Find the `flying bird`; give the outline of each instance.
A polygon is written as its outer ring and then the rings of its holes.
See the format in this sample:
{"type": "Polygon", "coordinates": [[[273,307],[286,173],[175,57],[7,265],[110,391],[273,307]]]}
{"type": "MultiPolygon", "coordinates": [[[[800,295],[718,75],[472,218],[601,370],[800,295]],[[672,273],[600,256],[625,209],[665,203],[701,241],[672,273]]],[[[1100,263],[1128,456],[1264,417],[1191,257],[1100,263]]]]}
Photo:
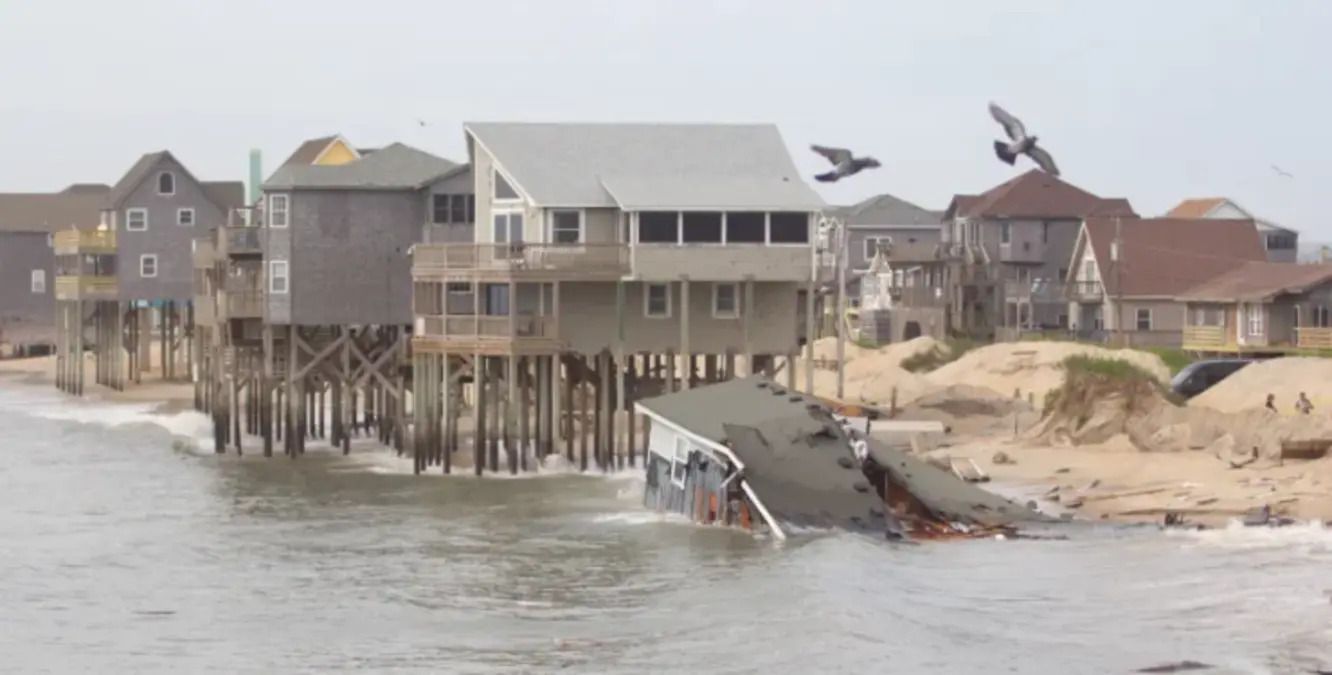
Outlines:
{"type": "Polygon", "coordinates": [[[834,168],[826,173],[816,175],[815,179],[821,182],[835,182],[839,179],[853,175],[867,168],[877,168],[881,166],[880,162],[872,157],[854,157],[850,150],[842,148],[833,148],[816,145],[811,145],[811,149],[824,157],[833,164],[834,168]]]}
{"type": "Polygon", "coordinates": [[[423,127],[427,126],[427,122],[423,120],[419,119],[418,118],[417,122],[420,127],[423,127]]]}
{"type": "Polygon", "coordinates": [[[1274,172],[1278,175],[1288,178],[1292,178],[1295,176],[1274,164],[1270,166],[1274,172]]]}
{"type": "Polygon", "coordinates": [[[1037,146],[1037,136],[1028,135],[1022,122],[991,101],[989,108],[991,115],[1003,127],[1011,142],[995,141],[994,148],[998,158],[1010,165],[1014,165],[1018,155],[1025,154],[1047,173],[1058,177],[1059,172],[1051,155],[1042,148],[1037,146]]]}

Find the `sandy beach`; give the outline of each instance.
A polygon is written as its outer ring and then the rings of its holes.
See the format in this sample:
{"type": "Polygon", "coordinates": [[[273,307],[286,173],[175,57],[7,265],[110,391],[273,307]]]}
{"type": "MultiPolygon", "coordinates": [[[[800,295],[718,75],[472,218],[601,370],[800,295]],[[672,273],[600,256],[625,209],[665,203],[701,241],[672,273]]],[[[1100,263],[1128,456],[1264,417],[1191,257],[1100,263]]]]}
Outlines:
{"type": "MultiPolygon", "coordinates": [[[[93,358],[91,354],[85,356],[86,397],[92,400],[127,403],[156,403],[155,413],[171,414],[192,408],[193,402],[193,385],[186,381],[163,382],[156,371],[150,371],[144,374],[142,383],[127,385],[124,392],[93,384],[93,358]]],[[[54,387],[56,359],[54,355],[28,358],[0,360],[0,383],[14,382],[30,385],[54,387]]]]}

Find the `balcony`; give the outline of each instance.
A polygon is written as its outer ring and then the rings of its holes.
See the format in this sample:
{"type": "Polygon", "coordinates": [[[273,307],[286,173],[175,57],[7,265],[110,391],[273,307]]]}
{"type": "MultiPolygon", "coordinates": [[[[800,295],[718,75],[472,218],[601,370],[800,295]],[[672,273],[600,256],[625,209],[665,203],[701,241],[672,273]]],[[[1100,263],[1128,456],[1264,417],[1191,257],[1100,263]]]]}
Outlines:
{"type": "Polygon", "coordinates": [[[647,281],[665,281],[678,279],[683,276],[716,281],[742,281],[748,278],[767,281],[809,282],[814,274],[814,257],[808,244],[672,244],[642,243],[632,249],[632,276],[647,281]]]}
{"type": "Polygon", "coordinates": [[[414,278],[420,280],[546,280],[561,279],[584,280],[617,280],[630,272],[629,246],[618,244],[592,244],[570,245],[517,243],[513,244],[419,244],[414,247],[412,269],[414,278]]]}
{"type": "Polygon", "coordinates": [[[72,275],[55,276],[55,296],[57,300],[67,301],[80,300],[118,300],[118,283],[116,277],[112,276],[72,275]]]}
{"type": "Polygon", "coordinates": [[[941,308],[946,306],[948,295],[945,289],[941,287],[930,287],[918,286],[916,287],[894,287],[889,290],[889,294],[893,301],[894,307],[909,308],[941,308]]]}
{"type": "Polygon", "coordinates": [[[193,269],[198,270],[205,270],[210,269],[214,266],[216,259],[215,255],[216,251],[213,241],[206,239],[200,239],[194,241],[194,248],[192,253],[193,269]]]}
{"type": "Polygon", "coordinates": [[[1004,296],[1010,300],[1021,300],[1036,303],[1061,303],[1066,301],[1066,286],[1061,283],[1040,280],[1034,281],[1028,281],[1006,280],[1004,284],[1004,296]]]}
{"type": "Polygon", "coordinates": [[[560,347],[555,319],[549,316],[523,315],[513,316],[457,315],[417,315],[412,346],[418,350],[432,352],[457,351],[487,355],[555,352],[560,347]]]}
{"type": "Polygon", "coordinates": [[[223,237],[223,250],[225,254],[230,256],[253,255],[260,255],[262,251],[261,229],[256,227],[234,226],[222,227],[223,237]]]}
{"type": "Polygon", "coordinates": [[[1068,289],[1069,293],[1069,298],[1076,302],[1098,302],[1102,300],[1104,295],[1104,289],[1101,282],[1093,280],[1091,281],[1084,280],[1082,281],[1076,281],[1069,285],[1068,289]]]}
{"type": "Polygon", "coordinates": [[[1226,336],[1227,332],[1223,326],[1188,325],[1184,327],[1182,333],[1182,348],[1191,351],[1213,351],[1231,349],[1235,346],[1227,343],[1226,336]]]}
{"type": "Polygon", "coordinates": [[[54,254],[58,256],[69,255],[111,255],[116,253],[116,239],[115,232],[111,230],[81,230],[71,229],[54,233],[53,240],[54,254]]]}
{"type": "Polygon", "coordinates": [[[1001,243],[999,247],[1000,262],[1021,263],[1038,263],[1043,262],[1047,246],[1039,242],[1027,241],[1015,241],[1007,243],[1001,243]]]}
{"type": "Polygon", "coordinates": [[[224,318],[229,320],[234,319],[257,319],[263,317],[265,301],[263,291],[258,289],[236,290],[226,289],[222,295],[222,303],[225,308],[224,318]]]}

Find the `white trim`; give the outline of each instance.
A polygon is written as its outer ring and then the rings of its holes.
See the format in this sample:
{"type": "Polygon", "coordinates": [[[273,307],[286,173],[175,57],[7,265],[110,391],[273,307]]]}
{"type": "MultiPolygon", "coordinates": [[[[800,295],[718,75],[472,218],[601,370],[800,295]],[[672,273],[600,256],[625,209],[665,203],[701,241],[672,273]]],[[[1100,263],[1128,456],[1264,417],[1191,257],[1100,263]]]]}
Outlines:
{"type": "Polygon", "coordinates": [[[525,209],[518,208],[491,209],[491,221],[489,225],[490,239],[489,243],[496,244],[509,244],[517,242],[523,242],[527,240],[526,234],[527,222],[525,209]],[[505,218],[504,230],[505,234],[505,240],[501,242],[496,238],[495,219],[501,216],[505,218]],[[512,238],[512,220],[515,215],[519,216],[522,222],[518,230],[520,237],[517,241],[512,238]]]}
{"type": "Polygon", "coordinates": [[[643,313],[645,318],[654,319],[668,319],[672,318],[673,312],[673,301],[672,283],[668,282],[651,282],[643,284],[643,313]],[[655,315],[650,312],[649,294],[652,287],[664,287],[666,291],[666,313],[663,315],[655,315]]]}
{"type": "Polygon", "coordinates": [[[885,240],[892,241],[892,235],[867,235],[862,241],[863,256],[867,264],[873,260],[877,245],[873,251],[869,247],[870,242],[880,242],[885,240]]]}
{"type": "MultiPolygon", "coordinates": [[[[498,169],[504,174],[511,187],[522,196],[523,200],[534,206],[543,207],[548,205],[537,203],[521,185],[512,179],[512,174],[503,168],[503,164],[499,159],[468,125],[464,124],[464,130],[466,135],[487,154],[491,161],[492,171],[498,169]]],[[[591,204],[578,206],[589,208],[615,208],[615,205],[591,204]]],[[[474,167],[477,163],[473,155],[471,163],[474,167]]],[[[491,193],[493,196],[493,178],[491,193]]],[[[572,207],[572,205],[561,205],[565,207],[572,207]]]]}
{"type": "MultiPolygon", "coordinates": [[[[546,242],[553,244],[562,243],[556,241],[554,228],[556,220],[556,213],[574,213],[578,215],[577,235],[577,241],[570,243],[564,242],[569,245],[580,245],[586,243],[586,211],[582,209],[558,208],[546,209],[548,217],[548,226],[545,230],[545,236],[546,242]]],[[[616,226],[622,225],[617,221],[616,226]]]]}
{"type": "Polygon", "coordinates": [[[196,223],[196,210],[192,207],[182,207],[177,209],[176,215],[177,225],[184,227],[194,227],[196,223]],[[187,224],[181,222],[183,214],[189,213],[189,223],[187,224]]]}
{"type": "Polygon", "coordinates": [[[670,482],[677,487],[682,488],[685,486],[687,475],[690,450],[690,445],[688,439],[682,434],[676,433],[673,437],[672,457],[670,459],[670,482]],[[685,476],[678,480],[676,478],[676,471],[679,466],[685,467],[685,476]]]}
{"type": "Polygon", "coordinates": [[[517,204],[524,202],[524,197],[522,192],[515,188],[513,182],[508,175],[497,166],[492,165],[491,170],[490,198],[492,204],[504,205],[507,206],[517,204]],[[497,178],[503,178],[505,183],[518,196],[510,198],[502,198],[497,195],[497,190],[498,182],[497,178]]]}
{"type": "Polygon", "coordinates": [[[286,229],[290,227],[291,213],[291,201],[289,193],[273,193],[266,195],[266,210],[267,214],[266,218],[268,227],[274,229],[286,229]],[[283,220],[281,224],[276,223],[274,216],[277,211],[274,207],[275,201],[281,198],[283,205],[283,220]]]}
{"type": "Polygon", "coordinates": [[[139,261],[139,273],[141,278],[157,278],[159,271],[159,262],[157,254],[141,254],[139,261]],[[145,264],[148,260],[152,260],[152,274],[145,273],[145,264]]]}
{"type": "Polygon", "coordinates": [[[46,269],[32,269],[30,276],[30,293],[35,294],[44,295],[47,289],[46,278],[46,269]]]}
{"type": "Polygon", "coordinates": [[[1153,314],[1151,308],[1137,307],[1139,308],[1135,308],[1134,327],[1134,331],[1147,331],[1149,332],[1153,330],[1153,314]],[[1141,317],[1143,311],[1147,311],[1147,328],[1141,328],[1141,317]]]}
{"type": "Polygon", "coordinates": [[[125,210],[126,218],[126,231],[140,232],[141,231],[147,231],[149,228],[148,209],[137,206],[136,208],[130,208],[125,210]],[[142,213],[142,227],[133,227],[133,215],[142,213]]]}
{"type": "Polygon", "coordinates": [[[738,282],[713,282],[712,287],[711,305],[712,315],[714,319],[730,320],[739,318],[741,313],[740,300],[740,287],[738,282]],[[718,312],[718,305],[719,289],[723,286],[728,286],[732,288],[734,292],[733,298],[734,304],[734,309],[730,312],[718,312]]]}
{"type": "Polygon", "coordinates": [[[160,170],[155,177],[156,183],[155,188],[157,196],[174,196],[177,192],[177,178],[173,172],[166,170],[160,170]],[[171,192],[165,192],[161,191],[161,180],[164,175],[171,177],[171,192]]]}
{"type": "Polygon", "coordinates": [[[290,284],[289,261],[285,260],[269,260],[268,290],[270,294],[277,295],[288,295],[290,292],[290,284]],[[281,290],[277,290],[275,282],[280,277],[284,282],[284,286],[281,290]],[[280,275],[276,272],[279,268],[283,271],[280,275]]]}

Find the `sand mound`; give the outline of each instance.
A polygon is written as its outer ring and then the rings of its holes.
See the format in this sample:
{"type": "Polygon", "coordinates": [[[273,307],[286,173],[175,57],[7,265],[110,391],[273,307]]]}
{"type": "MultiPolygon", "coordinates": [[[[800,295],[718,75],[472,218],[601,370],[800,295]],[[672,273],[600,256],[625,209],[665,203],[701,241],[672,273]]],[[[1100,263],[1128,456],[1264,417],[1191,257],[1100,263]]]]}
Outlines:
{"type": "Polygon", "coordinates": [[[1070,356],[1081,355],[1097,358],[1121,359],[1137,366],[1164,383],[1169,380],[1169,370],[1155,354],[1128,349],[1108,349],[1097,346],[1066,342],[1019,342],[994,344],[976,349],[926,375],[929,383],[938,387],[965,385],[987,388],[1007,396],[1019,391],[1024,398],[1030,396],[1039,406],[1047,392],[1059,388],[1064,382],[1065,374],[1061,363],[1070,356]]]}
{"type": "MultiPolygon", "coordinates": [[[[922,353],[947,350],[947,346],[928,336],[922,336],[906,342],[890,344],[878,349],[867,349],[848,344],[846,348],[846,363],[844,371],[844,399],[849,402],[858,402],[880,407],[890,406],[896,388],[898,405],[904,405],[932,389],[932,385],[922,376],[902,369],[900,364],[906,359],[922,353]]],[[[836,374],[834,370],[815,368],[815,394],[831,398],[836,396],[836,374]]],[[[814,343],[815,360],[835,359],[835,338],[823,338],[814,343]]]]}
{"type": "Polygon", "coordinates": [[[1268,393],[1274,395],[1278,412],[1284,415],[1295,413],[1295,403],[1300,393],[1305,392],[1314,405],[1315,412],[1332,412],[1332,396],[1328,393],[1327,383],[1332,382],[1332,359],[1301,357],[1291,357],[1263,361],[1246,366],[1190,401],[1190,407],[1205,408],[1230,413],[1262,409],[1268,393]]]}

